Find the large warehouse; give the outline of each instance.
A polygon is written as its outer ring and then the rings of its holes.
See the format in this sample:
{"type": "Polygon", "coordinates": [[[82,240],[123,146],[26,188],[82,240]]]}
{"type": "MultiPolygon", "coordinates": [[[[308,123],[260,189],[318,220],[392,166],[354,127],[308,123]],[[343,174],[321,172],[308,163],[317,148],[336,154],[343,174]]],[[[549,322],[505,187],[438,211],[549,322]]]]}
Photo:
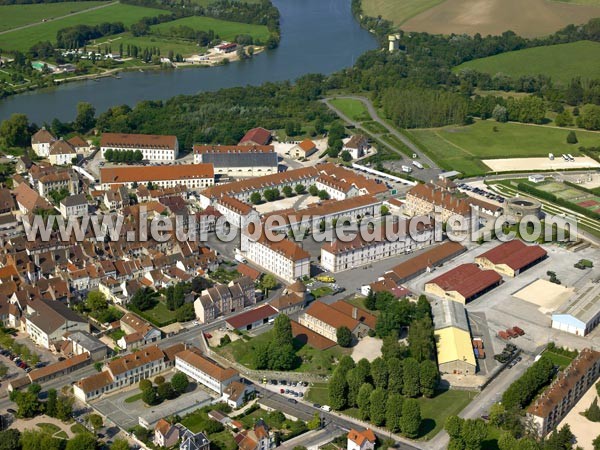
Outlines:
{"type": "Polygon", "coordinates": [[[431,303],[432,309],[434,325],[434,332],[436,339],[438,366],[441,373],[468,374],[475,374],[476,370],[476,362],[472,345],[470,332],[465,307],[460,303],[447,299],[440,299],[431,303]]]}
{"type": "Polygon", "coordinates": [[[547,257],[547,253],[543,248],[538,245],[534,245],[528,246],[519,240],[515,239],[501,244],[475,258],[475,262],[485,269],[494,270],[500,274],[505,276],[514,277],[543,260],[547,257]]]}
{"type": "Polygon", "coordinates": [[[425,284],[425,292],[441,298],[447,298],[465,304],[475,299],[496,287],[502,282],[502,277],[492,270],[481,270],[475,263],[465,263],[431,280],[425,284]]]}
{"type": "Polygon", "coordinates": [[[567,332],[581,336],[585,336],[595,328],[600,321],[600,283],[591,281],[587,283],[572,296],[557,312],[552,315],[552,328],[567,332]]]}

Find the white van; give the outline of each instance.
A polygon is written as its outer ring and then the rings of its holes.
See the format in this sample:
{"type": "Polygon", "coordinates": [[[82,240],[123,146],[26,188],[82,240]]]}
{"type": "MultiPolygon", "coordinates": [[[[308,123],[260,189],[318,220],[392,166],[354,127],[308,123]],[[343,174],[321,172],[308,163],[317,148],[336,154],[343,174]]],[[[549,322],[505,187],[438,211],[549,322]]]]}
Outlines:
{"type": "Polygon", "coordinates": [[[240,254],[236,254],[234,259],[240,263],[247,263],[247,259],[242,255],[240,254]]]}
{"type": "Polygon", "coordinates": [[[402,171],[406,173],[410,173],[412,172],[412,168],[409,166],[403,165],[402,167],[402,171]]]}
{"type": "Polygon", "coordinates": [[[321,405],[321,409],[324,411],[329,412],[331,411],[331,407],[327,405],[323,405],[322,407],[321,405]]]}
{"type": "Polygon", "coordinates": [[[423,165],[420,162],[416,161],[412,161],[412,165],[420,169],[423,169],[423,165]]]}

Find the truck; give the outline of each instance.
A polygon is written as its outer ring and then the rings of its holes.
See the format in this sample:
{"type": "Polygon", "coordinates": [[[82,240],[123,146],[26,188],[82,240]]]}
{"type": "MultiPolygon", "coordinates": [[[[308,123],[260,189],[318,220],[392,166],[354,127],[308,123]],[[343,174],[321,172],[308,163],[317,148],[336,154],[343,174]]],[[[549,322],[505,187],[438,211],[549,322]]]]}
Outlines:
{"type": "Polygon", "coordinates": [[[485,359],[485,351],[482,349],[480,349],[478,353],[478,358],[481,359],[485,359]]]}
{"type": "Polygon", "coordinates": [[[412,168],[410,166],[402,165],[402,171],[406,173],[410,173],[412,172],[412,168]]]}
{"type": "Polygon", "coordinates": [[[554,156],[553,153],[549,153],[548,156],[549,160],[554,160],[554,156]]]}
{"type": "Polygon", "coordinates": [[[247,259],[241,254],[236,254],[235,256],[235,260],[240,263],[247,263],[247,259]]]}
{"type": "Polygon", "coordinates": [[[519,336],[523,336],[525,334],[524,330],[517,326],[515,326],[512,328],[514,332],[516,332],[519,336]]]}
{"type": "Polygon", "coordinates": [[[420,169],[423,169],[423,165],[420,162],[412,160],[412,165],[420,169]]]}
{"type": "Polygon", "coordinates": [[[511,338],[515,338],[519,336],[517,332],[512,329],[507,329],[506,331],[507,335],[511,338]]]}
{"type": "Polygon", "coordinates": [[[504,340],[508,340],[509,339],[509,335],[504,331],[499,331],[498,334],[499,337],[504,340]]]}

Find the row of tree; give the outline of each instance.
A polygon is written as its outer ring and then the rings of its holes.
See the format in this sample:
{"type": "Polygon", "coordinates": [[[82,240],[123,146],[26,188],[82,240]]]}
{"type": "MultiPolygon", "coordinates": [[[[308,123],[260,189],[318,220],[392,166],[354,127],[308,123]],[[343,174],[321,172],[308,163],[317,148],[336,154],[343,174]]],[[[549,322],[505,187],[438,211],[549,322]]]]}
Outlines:
{"type": "MultiPolygon", "coordinates": [[[[49,432],[42,430],[30,429],[20,432],[15,429],[8,429],[0,432],[0,450],[99,450],[101,447],[97,441],[93,434],[87,432],[78,434],[67,440],[61,438],[53,437],[49,432]]],[[[129,450],[130,446],[126,440],[118,438],[110,446],[110,450],[129,450]]]]}
{"type": "Polygon", "coordinates": [[[148,405],[154,405],[164,402],[162,401],[173,399],[178,397],[185,392],[189,384],[187,376],[183,372],[178,372],[172,377],[171,381],[166,381],[163,376],[157,376],[154,380],[154,385],[150,379],[144,379],[140,381],[139,385],[142,395],[142,401],[148,405]]]}
{"type": "Polygon", "coordinates": [[[106,161],[111,162],[128,162],[141,162],[143,159],[143,153],[139,150],[119,150],[107,149],[104,153],[104,157],[106,161]]]}

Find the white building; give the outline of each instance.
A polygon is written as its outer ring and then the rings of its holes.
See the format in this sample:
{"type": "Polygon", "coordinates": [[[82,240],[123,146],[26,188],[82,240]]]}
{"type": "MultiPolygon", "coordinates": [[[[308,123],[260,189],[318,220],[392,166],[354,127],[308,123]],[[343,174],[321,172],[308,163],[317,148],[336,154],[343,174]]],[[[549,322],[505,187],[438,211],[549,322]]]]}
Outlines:
{"type": "Polygon", "coordinates": [[[268,239],[263,235],[256,240],[252,239],[246,234],[242,232],[242,250],[247,258],[267,271],[286,281],[291,283],[300,278],[306,276],[310,276],[310,254],[298,245],[284,237],[281,241],[272,241],[268,239]]]}
{"type": "Polygon", "coordinates": [[[62,138],[51,143],[49,151],[48,159],[52,165],[71,165],[78,155],[76,149],[67,141],[62,138]]]}
{"type": "Polygon", "coordinates": [[[362,431],[358,431],[354,429],[351,429],[348,434],[347,439],[347,450],[375,450],[376,437],[371,429],[366,429],[362,431]]]}
{"type": "Polygon", "coordinates": [[[357,159],[363,156],[365,152],[369,147],[368,141],[366,137],[362,135],[353,135],[348,141],[343,144],[342,151],[348,151],[353,159],[357,159]]]}
{"type": "Polygon", "coordinates": [[[530,175],[528,176],[528,180],[535,183],[539,183],[545,181],[545,176],[540,174],[533,174],[535,175],[530,175]]]}
{"type": "Polygon", "coordinates": [[[318,189],[326,191],[332,199],[338,200],[342,200],[360,195],[360,190],[354,185],[343,179],[339,179],[326,175],[322,175],[317,179],[315,184],[318,189]]]}
{"type": "Polygon", "coordinates": [[[141,151],[144,160],[153,161],[174,161],[178,156],[179,147],[177,137],[170,135],[123,134],[121,133],[103,133],[101,137],[100,146],[100,150],[104,158],[106,150],[119,151],[141,151]]]}
{"type": "Polygon", "coordinates": [[[192,190],[202,190],[214,184],[214,172],[212,164],[191,164],[187,165],[149,166],[133,166],[102,168],[100,170],[100,182],[103,190],[107,190],[116,185],[125,185],[131,189],[134,185],[151,183],[156,186],[164,188],[171,188],[180,185],[192,190]]]}
{"type": "Polygon", "coordinates": [[[72,195],[67,197],[60,202],[60,208],[61,214],[64,218],[73,217],[82,217],[88,215],[88,204],[86,196],[83,194],[78,194],[76,195],[72,195]]]}
{"type": "Polygon", "coordinates": [[[259,214],[252,206],[233,197],[227,196],[223,196],[216,201],[215,209],[221,213],[230,224],[239,228],[245,228],[247,224],[254,220],[259,221],[259,214]]]}
{"type": "Polygon", "coordinates": [[[552,316],[552,328],[580,336],[585,336],[595,328],[600,322],[600,283],[590,281],[580,289],[558,310],[552,316]]]}
{"type": "Polygon", "coordinates": [[[25,328],[31,340],[35,343],[49,350],[52,344],[58,342],[62,341],[63,336],[66,332],[83,331],[89,332],[89,323],[83,318],[70,309],[60,301],[51,301],[40,299],[33,302],[29,302],[27,306],[25,328]]]}
{"type": "Polygon", "coordinates": [[[45,127],[43,127],[33,135],[31,139],[31,145],[36,155],[42,158],[48,157],[50,151],[50,147],[53,142],[56,141],[56,137],[51,134],[45,127]]]}
{"type": "Polygon", "coordinates": [[[239,374],[236,370],[229,368],[225,369],[195,352],[191,350],[184,350],[176,355],[175,360],[175,368],[179,371],[184,373],[192,379],[222,396],[226,387],[231,383],[240,379],[239,374]]]}
{"type": "Polygon", "coordinates": [[[424,218],[424,224],[419,230],[417,236],[411,236],[408,229],[408,221],[404,220],[389,224],[389,229],[386,234],[385,224],[368,234],[373,238],[366,239],[362,237],[361,233],[357,233],[355,238],[347,242],[337,240],[325,243],[321,248],[321,265],[325,270],[335,273],[370,264],[376,261],[393,257],[402,254],[407,254],[419,249],[432,245],[434,241],[433,220],[424,218]]]}

